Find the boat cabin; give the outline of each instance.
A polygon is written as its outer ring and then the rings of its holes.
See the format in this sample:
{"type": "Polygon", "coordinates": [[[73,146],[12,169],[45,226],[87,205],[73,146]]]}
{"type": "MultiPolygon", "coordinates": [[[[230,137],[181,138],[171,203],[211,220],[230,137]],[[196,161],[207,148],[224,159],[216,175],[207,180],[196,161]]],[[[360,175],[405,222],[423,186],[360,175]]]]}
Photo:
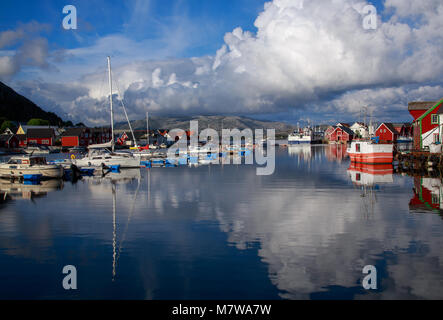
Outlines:
{"type": "Polygon", "coordinates": [[[46,163],[46,157],[32,156],[30,157],[11,157],[7,163],[10,164],[15,164],[22,165],[20,164],[27,165],[45,165],[46,163]]]}

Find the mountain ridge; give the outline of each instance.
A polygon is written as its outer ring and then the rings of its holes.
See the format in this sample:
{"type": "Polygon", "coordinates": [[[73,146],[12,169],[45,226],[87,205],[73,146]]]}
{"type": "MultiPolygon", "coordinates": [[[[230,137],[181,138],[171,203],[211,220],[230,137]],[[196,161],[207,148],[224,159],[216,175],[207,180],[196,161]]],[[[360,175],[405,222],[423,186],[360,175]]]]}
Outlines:
{"type": "Polygon", "coordinates": [[[63,120],[59,116],[52,112],[45,111],[30,100],[17,92],[13,89],[0,81],[0,115],[8,120],[20,122],[26,122],[33,118],[37,118],[47,120],[49,121],[51,125],[59,125],[63,123],[63,120]]]}
{"type": "MultiPolygon", "coordinates": [[[[218,131],[223,128],[228,129],[237,128],[241,130],[246,128],[255,129],[276,129],[276,134],[281,133],[287,133],[293,131],[296,126],[285,122],[265,120],[258,120],[243,116],[197,116],[163,117],[149,117],[149,129],[178,129],[189,130],[190,121],[197,120],[199,127],[199,131],[209,127],[218,131]]],[[[146,119],[142,120],[132,120],[131,125],[133,130],[146,130],[146,119]]],[[[128,122],[120,122],[115,124],[115,130],[129,130],[128,122]]]]}

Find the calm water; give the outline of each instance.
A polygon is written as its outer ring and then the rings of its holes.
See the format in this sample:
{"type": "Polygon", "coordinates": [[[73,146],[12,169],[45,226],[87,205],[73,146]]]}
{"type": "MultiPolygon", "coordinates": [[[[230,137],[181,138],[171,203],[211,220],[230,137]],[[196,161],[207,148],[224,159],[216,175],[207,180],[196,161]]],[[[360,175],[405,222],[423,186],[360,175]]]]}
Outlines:
{"type": "MultiPolygon", "coordinates": [[[[0,205],[0,298],[5,299],[246,299],[443,299],[443,221],[439,210],[442,192],[441,179],[417,178],[392,174],[389,168],[376,174],[367,173],[364,169],[352,169],[337,146],[307,146],[277,149],[276,170],[272,176],[257,176],[253,165],[213,165],[209,166],[126,170],[103,179],[90,177],[77,182],[49,183],[29,191],[10,192],[0,205]],[[362,289],[362,267],[373,264],[378,270],[378,289],[370,291],[362,289]],[[78,289],[66,291],[62,286],[62,268],[66,265],[75,265],[78,273],[78,289]]],[[[16,187],[3,182],[1,186],[2,191],[16,187]]]]}

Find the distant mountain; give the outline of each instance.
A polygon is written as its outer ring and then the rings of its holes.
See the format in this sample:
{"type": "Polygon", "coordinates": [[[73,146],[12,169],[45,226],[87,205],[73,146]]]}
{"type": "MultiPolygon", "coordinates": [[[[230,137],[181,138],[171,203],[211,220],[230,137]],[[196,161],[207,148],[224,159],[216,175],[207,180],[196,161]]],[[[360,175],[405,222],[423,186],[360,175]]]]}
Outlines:
{"type": "MultiPolygon", "coordinates": [[[[202,130],[209,127],[218,131],[222,128],[228,129],[233,128],[237,128],[241,130],[246,128],[255,129],[276,129],[276,134],[283,133],[289,133],[295,129],[295,125],[282,122],[258,120],[246,117],[238,116],[196,116],[192,117],[149,117],[149,129],[178,129],[189,130],[190,122],[192,120],[198,120],[199,130],[202,130]]],[[[146,120],[136,120],[131,122],[132,130],[146,130],[146,120]]],[[[115,125],[115,130],[128,130],[129,128],[127,122],[120,122],[115,125]]]]}
{"type": "Polygon", "coordinates": [[[53,112],[47,112],[43,110],[30,100],[19,94],[5,84],[0,81],[0,116],[12,121],[26,122],[33,118],[37,118],[47,120],[49,121],[51,125],[58,125],[64,121],[53,112]]]}

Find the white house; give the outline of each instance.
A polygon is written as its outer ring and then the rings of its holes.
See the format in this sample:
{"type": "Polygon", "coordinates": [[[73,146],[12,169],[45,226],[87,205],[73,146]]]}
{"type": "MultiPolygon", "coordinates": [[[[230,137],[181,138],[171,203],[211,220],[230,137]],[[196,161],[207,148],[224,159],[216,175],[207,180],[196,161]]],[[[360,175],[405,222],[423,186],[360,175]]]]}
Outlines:
{"type": "Polygon", "coordinates": [[[363,138],[365,138],[369,137],[369,132],[368,128],[364,123],[360,122],[355,122],[350,128],[355,134],[363,138]]]}

